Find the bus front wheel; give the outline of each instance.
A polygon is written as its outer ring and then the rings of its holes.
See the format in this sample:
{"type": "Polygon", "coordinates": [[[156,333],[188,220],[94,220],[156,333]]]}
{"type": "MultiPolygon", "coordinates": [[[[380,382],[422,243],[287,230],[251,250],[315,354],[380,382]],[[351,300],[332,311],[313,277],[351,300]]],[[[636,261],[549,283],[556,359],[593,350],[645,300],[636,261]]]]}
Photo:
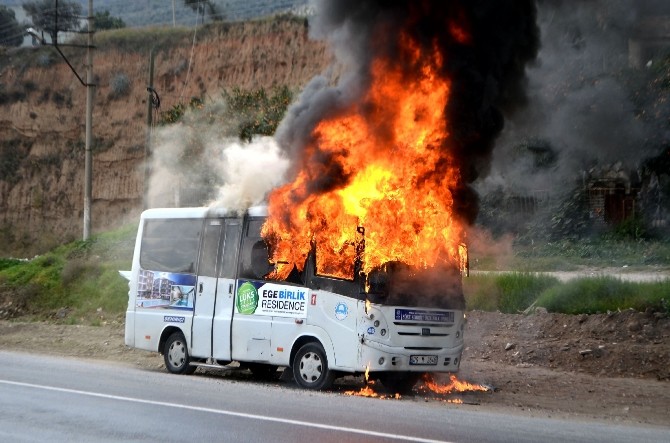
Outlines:
{"type": "Polygon", "coordinates": [[[312,342],[304,345],[298,350],[294,358],[292,366],[294,377],[298,385],[304,388],[315,390],[326,389],[330,387],[335,377],[334,372],[329,369],[326,355],[324,350],[320,343],[316,342],[312,342]]]}

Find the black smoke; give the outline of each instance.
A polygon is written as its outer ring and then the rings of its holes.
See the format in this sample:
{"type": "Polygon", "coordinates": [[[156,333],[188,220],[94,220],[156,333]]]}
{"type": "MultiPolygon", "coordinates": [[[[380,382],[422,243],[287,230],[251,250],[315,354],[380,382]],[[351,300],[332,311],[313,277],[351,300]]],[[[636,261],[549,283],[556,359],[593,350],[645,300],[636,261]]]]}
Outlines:
{"type": "MultiPolygon", "coordinates": [[[[535,58],[539,45],[539,33],[536,23],[536,8],[534,0],[452,0],[438,1],[404,0],[319,0],[317,4],[317,15],[310,23],[312,36],[328,40],[337,60],[341,73],[335,86],[326,76],[317,77],[307,86],[298,103],[293,106],[277,133],[278,140],[294,159],[301,159],[305,146],[314,143],[311,134],[316,124],[323,119],[334,116],[355,104],[364,116],[367,104],[359,101],[369,86],[371,61],[379,57],[396,60],[408,79],[412,78],[421,64],[411,61],[400,48],[399,38],[405,34],[422,47],[422,54],[430,54],[436,47],[444,60],[440,75],[451,80],[450,100],[446,106],[447,126],[450,136],[439,149],[449,151],[462,175],[462,180],[451,190],[455,200],[456,215],[468,223],[473,223],[478,211],[477,197],[470,184],[488,171],[495,139],[505,125],[503,115],[513,112],[526,102],[525,85],[525,67],[535,58]],[[469,35],[467,41],[458,38],[449,28],[455,24],[469,35]]],[[[315,174],[313,183],[307,187],[317,193],[324,182],[332,189],[332,183],[346,184],[346,177],[333,177],[326,179],[315,174]]],[[[318,170],[336,173],[343,168],[324,163],[318,170]]],[[[331,156],[315,155],[309,161],[333,162],[337,160],[331,156]]],[[[446,161],[433,174],[442,175],[448,166],[446,161]]],[[[390,156],[394,146],[389,146],[390,156]]]]}
{"type": "Polygon", "coordinates": [[[479,188],[482,194],[495,192],[500,188],[521,195],[531,195],[536,191],[548,191],[551,197],[562,197],[565,191],[573,192],[573,186],[579,186],[582,173],[599,166],[607,167],[621,163],[624,171],[633,171],[645,159],[657,155],[670,140],[670,131],[655,124],[655,114],[667,115],[668,104],[657,106],[664,101],[653,89],[637,84],[656,70],[659,59],[650,55],[643,57],[641,66],[635,66],[631,59],[633,54],[631,42],[663,30],[663,25],[658,25],[659,31],[653,26],[657,20],[670,15],[670,3],[666,0],[594,0],[583,2],[567,0],[538,0],[538,21],[542,43],[536,62],[527,70],[529,101],[525,108],[508,120],[495,151],[492,174],[479,188]],[[521,148],[537,141],[550,148],[557,161],[549,168],[536,168],[521,148]]]}

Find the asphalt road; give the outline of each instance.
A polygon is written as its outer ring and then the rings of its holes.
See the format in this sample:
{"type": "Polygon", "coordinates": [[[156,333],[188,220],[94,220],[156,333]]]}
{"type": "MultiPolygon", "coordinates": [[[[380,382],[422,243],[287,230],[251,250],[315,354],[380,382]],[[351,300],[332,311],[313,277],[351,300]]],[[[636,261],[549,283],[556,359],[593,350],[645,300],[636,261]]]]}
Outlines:
{"type": "Polygon", "coordinates": [[[289,386],[236,381],[214,376],[181,376],[135,369],[113,364],[0,351],[0,441],[101,442],[108,441],[187,442],[194,441],[277,442],[316,441],[320,443],[360,441],[471,442],[667,442],[670,428],[625,426],[606,423],[542,419],[469,410],[463,406],[435,402],[395,401],[345,396],[335,393],[310,392],[289,386]]]}

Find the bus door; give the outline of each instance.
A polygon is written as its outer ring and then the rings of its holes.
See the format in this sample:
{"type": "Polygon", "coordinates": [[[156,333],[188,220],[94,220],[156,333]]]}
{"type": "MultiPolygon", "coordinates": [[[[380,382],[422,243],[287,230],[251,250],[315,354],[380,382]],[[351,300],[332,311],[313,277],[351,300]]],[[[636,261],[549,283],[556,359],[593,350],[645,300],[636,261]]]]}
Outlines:
{"type": "Polygon", "coordinates": [[[192,330],[191,355],[200,358],[213,357],[217,359],[230,359],[230,324],[232,315],[235,269],[241,229],[240,219],[206,219],[200,250],[192,330]]]}
{"type": "Polygon", "coordinates": [[[267,283],[263,278],[273,269],[269,262],[267,244],[261,236],[261,231],[265,218],[261,217],[250,217],[246,219],[241,240],[238,268],[236,296],[239,302],[235,307],[235,319],[232,326],[232,340],[234,344],[232,355],[232,360],[245,361],[266,362],[270,360],[271,352],[272,316],[264,313],[258,304],[259,300],[258,290],[267,283]],[[248,306],[238,297],[251,294],[248,306]]]}
{"type": "Polygon", "coordinates": [[[213,328],[212,356],[218,360],[231,360],[231,337],[233,309],[238,257],[242,228],[241,219],[226,219],[223,231],[223,238],[221,248],[221,257],[218,268],[217,297],[214,309],[213,328]]]}

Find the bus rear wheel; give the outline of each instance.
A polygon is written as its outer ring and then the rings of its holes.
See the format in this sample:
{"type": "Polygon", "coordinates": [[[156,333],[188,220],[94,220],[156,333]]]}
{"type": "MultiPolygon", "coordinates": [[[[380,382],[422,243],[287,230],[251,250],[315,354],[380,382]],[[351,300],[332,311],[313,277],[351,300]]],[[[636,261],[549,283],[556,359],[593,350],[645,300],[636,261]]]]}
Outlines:
{"type": "Polygon", "coordinates": [[[183,374],[187,375],[195,372],[196,366],[190,365],[190,358],[185,338],[181,332],[175,332],[169,336],[165,343],[163,350],[164,360],[167,370],[172,373],[177,374],[183,374]]]}
{"type": "Polygon", "coordinates": [[[327,357],[321,344],[317,342],[312,342],[304,345],[298,350],[294,357],[292,366],[294,377],[298,385],[306,389],[317,390],[325,389],[329,388],[334,380],[335,376],[334,372],[329,369],[328,364],[327,357]]]}

